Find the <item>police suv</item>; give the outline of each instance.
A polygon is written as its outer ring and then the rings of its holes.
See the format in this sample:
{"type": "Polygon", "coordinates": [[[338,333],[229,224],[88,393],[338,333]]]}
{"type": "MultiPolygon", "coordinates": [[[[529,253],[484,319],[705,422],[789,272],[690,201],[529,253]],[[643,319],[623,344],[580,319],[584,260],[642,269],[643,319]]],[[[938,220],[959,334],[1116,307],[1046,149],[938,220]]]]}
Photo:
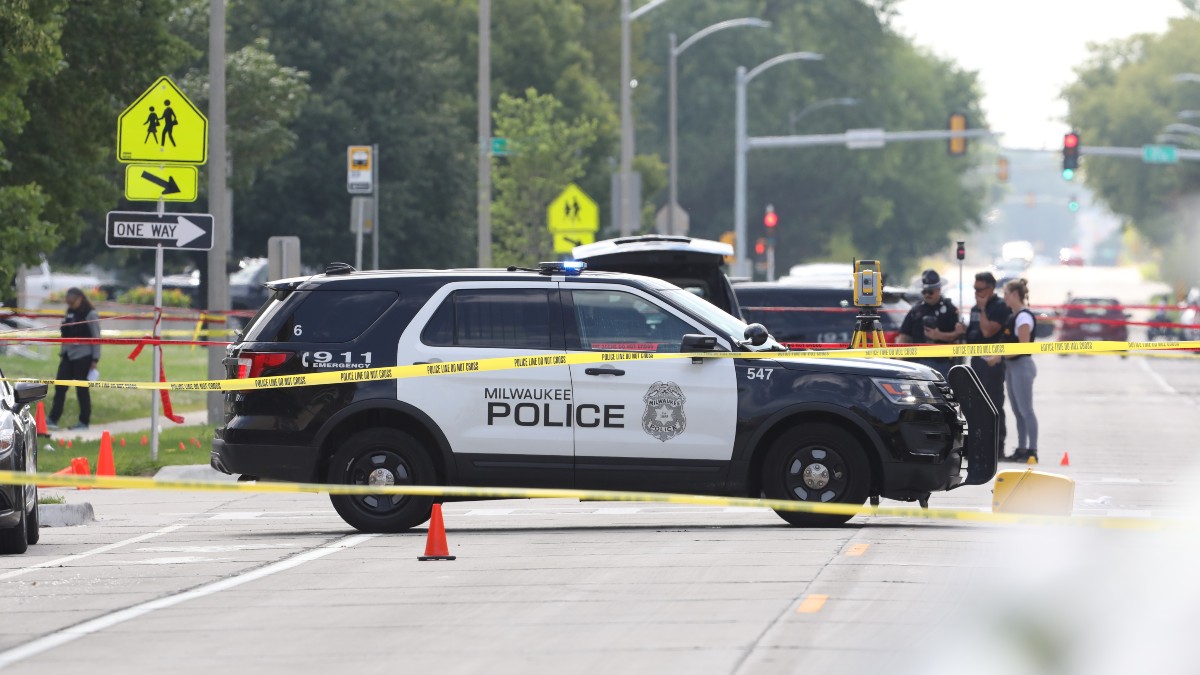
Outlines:
{"type": "MultiPolygon", "coordinates": [[[[702,299],[663,280],[613,272],[581,272],[582,263],[544,263],[539,269],[358,272],[337,262],[319,276],[268,282],[272,295],[229,349],[225,361],[230,378],[255,378],[415,364],[427,364],[429,376],[230,392],[225,395],[225,420],[214,441],[211,462],[217,470],[250,478],[365,485],[438,485],[625,490],[743,496],[862,505],[870,496],[926,503],[930,493],[989,481],[995,473],[998,449],[994,409],[970,368],[955,368],[948,382],[930,368],[893,359],[794,359],[757,324],[749,326],[702,299]],[[437,364],[510,356],[537,367],[459,373],[437,364]],[[691,358],[636,358],[570,365],[559,355],[597,353],[692,354],[691,358]]],[[[347,523],[364,532],[397,532],[427,521],[434,498],[412,496],[331,496],[334,507],[347,523]]],[[[794,525],[840,525],[847,517],[780,510],[779,515],[794,525]]]]}

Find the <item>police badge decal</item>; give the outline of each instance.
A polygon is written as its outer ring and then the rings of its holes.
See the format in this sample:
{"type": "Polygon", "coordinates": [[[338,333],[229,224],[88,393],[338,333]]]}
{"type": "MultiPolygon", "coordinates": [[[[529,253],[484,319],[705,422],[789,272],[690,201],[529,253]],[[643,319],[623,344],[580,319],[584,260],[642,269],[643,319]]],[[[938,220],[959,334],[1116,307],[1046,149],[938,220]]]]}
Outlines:
{"type": "Polygon", "coordinates": [[[667,441],[681,434],[686,429],[686,419],[683,404],[687,401],[679,386],[673,382],[655,382],[649,389],[643,398],[646,405],[642,420],[642,427],[645,432],[663,442],[667,441]]]}

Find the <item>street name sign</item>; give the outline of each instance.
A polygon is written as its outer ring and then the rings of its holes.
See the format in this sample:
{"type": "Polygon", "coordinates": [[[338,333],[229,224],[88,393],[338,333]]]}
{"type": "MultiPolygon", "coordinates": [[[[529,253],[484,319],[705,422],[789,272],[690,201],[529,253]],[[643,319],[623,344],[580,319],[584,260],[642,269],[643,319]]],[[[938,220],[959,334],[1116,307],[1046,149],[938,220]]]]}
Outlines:
{"type": "Polygon", "coordinates": [[[206,163],[208,146],[207,119],[169,78],[161,77],[118,116],[117,139],[117,160],[123,163],[140,162],[171,163],[202,165],[206,163]]]}
{"type": "Polygon", "coordinates": [[[196,201],[198,194],[198,169],[193,165],[127,164],[125,179],[125,199],[132,201],[157,201],[161,199],[165,201],[186,202],[196,201]]]}
{"type": "Polygon", "coordinates": [[[1178,162],[1177,147],[1173,145],[1143,145],[1143,160],[1146,163],[1161,164],[1174,164],[1178,162]]]}
{"type": "Polygon", "coordinates": [[[113,248],[157,248],[160,244],[163,249],[184,250],[212,250],[214,225],[212,214],[166,213],[160,215],[156,213],[115,211],[107,213],[106,224],[106,244],[113,248]]]}

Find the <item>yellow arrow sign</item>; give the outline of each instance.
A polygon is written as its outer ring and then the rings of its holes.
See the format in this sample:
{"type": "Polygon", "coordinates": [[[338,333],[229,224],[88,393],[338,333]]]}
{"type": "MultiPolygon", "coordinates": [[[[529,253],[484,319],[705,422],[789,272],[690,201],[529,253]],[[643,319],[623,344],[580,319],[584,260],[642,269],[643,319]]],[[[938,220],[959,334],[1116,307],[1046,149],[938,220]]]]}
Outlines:
{"type": "Polygon", "coordinates": [[[171,165],[127,164],[125,180],[125,196],[128,201],[158,201],[161,197],[164,201],[183,202],[196,201],[198,194],[198,169],[193,165],[171,165]]]}
{"type": "Polygon", "coordinates": [[[169,78],[161,77],[118,117],[117,140],[117,159],[121,162],[152,162],[194,164],[205,164],[207,156],[207,119],[169,78]]]}
{"type": "Polygon", "coordinates": [[[595,233],[592,231],[565,231],[553,233],[554,253],[571,253],[574,247],[585,244],[595,243],[595,233]]]}
{"type": "Polygon", "coordinates": [[[599,211],[596,202],[576,185],[571,182],[549,206],[547,212],[548,229],[553,233],[562,232],[596,232],[599,228],[599,211]]]}

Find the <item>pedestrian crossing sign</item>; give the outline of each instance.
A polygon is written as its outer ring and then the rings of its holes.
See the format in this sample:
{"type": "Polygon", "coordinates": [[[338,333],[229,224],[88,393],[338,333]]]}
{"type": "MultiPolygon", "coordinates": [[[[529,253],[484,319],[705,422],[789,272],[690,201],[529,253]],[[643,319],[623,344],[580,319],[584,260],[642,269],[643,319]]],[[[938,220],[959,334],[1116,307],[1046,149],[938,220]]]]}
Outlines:
{"type": "Polygon", "coordinates": [[[599,211],[596,202],[575,184],[571,182],[550,204],[547,210],[547,218],[548,228],[552,233],[567,232],[596,232],[599,228],[599,211]]]}
{"type": "Polygon", "coordinates": [[[117,160],[123,163],[146,162],[202,165],[206,163],[208,146],[207,119],[171,80],[165,76],[160,78],[118,116],[117,139],[117,160]]]}

